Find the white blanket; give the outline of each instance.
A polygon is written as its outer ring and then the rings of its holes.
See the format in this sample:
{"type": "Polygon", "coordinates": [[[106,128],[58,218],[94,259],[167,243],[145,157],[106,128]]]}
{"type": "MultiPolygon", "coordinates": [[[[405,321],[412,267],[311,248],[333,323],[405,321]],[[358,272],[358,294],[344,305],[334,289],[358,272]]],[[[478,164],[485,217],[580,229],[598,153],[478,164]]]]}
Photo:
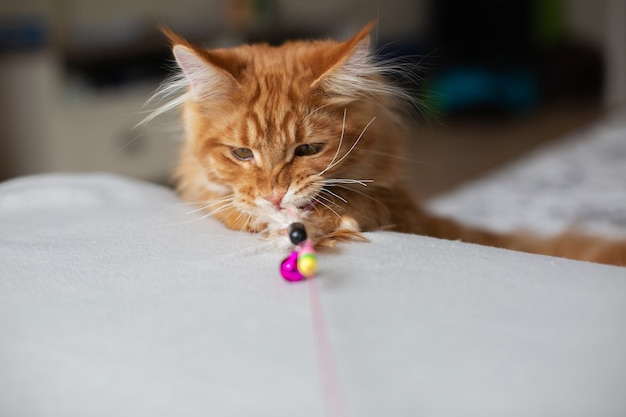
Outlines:
{"type": "Polygon", "coordinates": [[[108,174],[31,176],[0,184],[0,416],[219,416],[266,417],[495,416],[626,416],[626,269],[388,232],[368,233],[371,243],[346,244],[319,254],[320,273],[314,280],[287,284],[277,272],[284,250],[268,246],[256,236],[227,230],[221,224],[192,212],[169,189],[108,174]]]}
{"type": "Polygon", "coordinates": [[[467,223],[502,231],[525,229],[546,234],[552,234],[573,228],[608,236],[626,238],[626,108],[622,108],[609,116],[603,121],[571,135],[565,140],[543,146],[526,157],[487,176],[465,184],[455,191],[429,202],[434,211],[461,219],[467,223]]]}

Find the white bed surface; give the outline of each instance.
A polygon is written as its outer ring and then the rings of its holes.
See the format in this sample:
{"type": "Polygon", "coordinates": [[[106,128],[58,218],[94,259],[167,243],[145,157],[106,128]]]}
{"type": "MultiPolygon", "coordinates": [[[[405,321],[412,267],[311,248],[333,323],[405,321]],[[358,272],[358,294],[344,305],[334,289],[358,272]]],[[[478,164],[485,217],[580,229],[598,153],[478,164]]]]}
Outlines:
{"type": "Polygon", "coordinates": [[[257,236],[229,231],[211,219],[201,220],[168,189],[108,174],[48,175],[23,178],[0,184],[0,416],[8,416],[352,416],[626,416],[626,269],[387,232],[368,233],[371,243],[342,244],[336,251],[319,254],[320,274],[314,281],[291,284],[280,279],[278,265],[285,252],[265,245],[257,236]]]}

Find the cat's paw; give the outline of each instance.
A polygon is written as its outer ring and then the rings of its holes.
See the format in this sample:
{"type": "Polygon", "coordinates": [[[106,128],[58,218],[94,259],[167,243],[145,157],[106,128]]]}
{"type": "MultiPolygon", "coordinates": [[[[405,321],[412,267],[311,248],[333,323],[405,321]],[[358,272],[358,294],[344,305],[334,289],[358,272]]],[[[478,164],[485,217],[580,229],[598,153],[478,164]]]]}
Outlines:
{"type": "Polygon", "coordinates": [[[369,241],[361,232],[358,222],[353,217],[346,215],[342,215],[339,220],[336,217],[332,228],[318,229],[317,232],[313,238],[313,240],[317,246],[334,247],[337,242],[360,241],[369,241]]]}

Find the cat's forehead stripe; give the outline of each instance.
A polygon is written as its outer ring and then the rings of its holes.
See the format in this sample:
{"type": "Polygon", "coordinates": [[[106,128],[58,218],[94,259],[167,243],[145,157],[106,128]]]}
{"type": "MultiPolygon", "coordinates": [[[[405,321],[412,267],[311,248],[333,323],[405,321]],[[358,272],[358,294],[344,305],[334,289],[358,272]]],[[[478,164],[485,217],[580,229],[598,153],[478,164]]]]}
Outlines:
{"type": "Polygon", "coordinates": [[[243,124],[247,127],[246,131],[247,137],[242,140],[247,141],[248,145],[251,145],[251,142],[258,138],[260,134],[264,131],[264,127],[257,113],[253,111],[248,111],[245,117],[243,124]]]}
{"type": "MultiPolygon", "coordinates": [[[[251,130],[249,124],[250,123],[243,123],[241,124],[240,133],[240,137],[239,139],[243,147],[247,147],[249,148],[251,144],[250,140],[251,130]]],[[[246,118],[247,121],[250,118],[246,118]]]]}
{"type": "Polygon", "coordinates": [[[246,126],[247,141],[256,138],[269,140],[277,144],[283,144],[288,141],[296,140],[297,122],[303,118],[299,113],[298,109],[303,105],[297,101],[297,95],[290,86],[282,85],[275,80],[263,79],[258,80],[258,88],[259,94],[254,94],[248,103],[248,110],[244,113],[243,122],[246,126]]]}

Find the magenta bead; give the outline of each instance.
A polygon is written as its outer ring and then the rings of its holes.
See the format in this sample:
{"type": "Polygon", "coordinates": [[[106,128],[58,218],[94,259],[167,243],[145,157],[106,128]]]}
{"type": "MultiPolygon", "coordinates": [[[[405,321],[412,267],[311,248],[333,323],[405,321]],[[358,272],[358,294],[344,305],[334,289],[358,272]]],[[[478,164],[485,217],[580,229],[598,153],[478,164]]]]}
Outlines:
{"type": "Polygon", "coordinates": [[[293,251],[289,256],[282,261],[280,269],[281,274],[285,280],[293,282],[303,280],[304,276],[298,271],[297,264],[298,252],[293,251]]]}

